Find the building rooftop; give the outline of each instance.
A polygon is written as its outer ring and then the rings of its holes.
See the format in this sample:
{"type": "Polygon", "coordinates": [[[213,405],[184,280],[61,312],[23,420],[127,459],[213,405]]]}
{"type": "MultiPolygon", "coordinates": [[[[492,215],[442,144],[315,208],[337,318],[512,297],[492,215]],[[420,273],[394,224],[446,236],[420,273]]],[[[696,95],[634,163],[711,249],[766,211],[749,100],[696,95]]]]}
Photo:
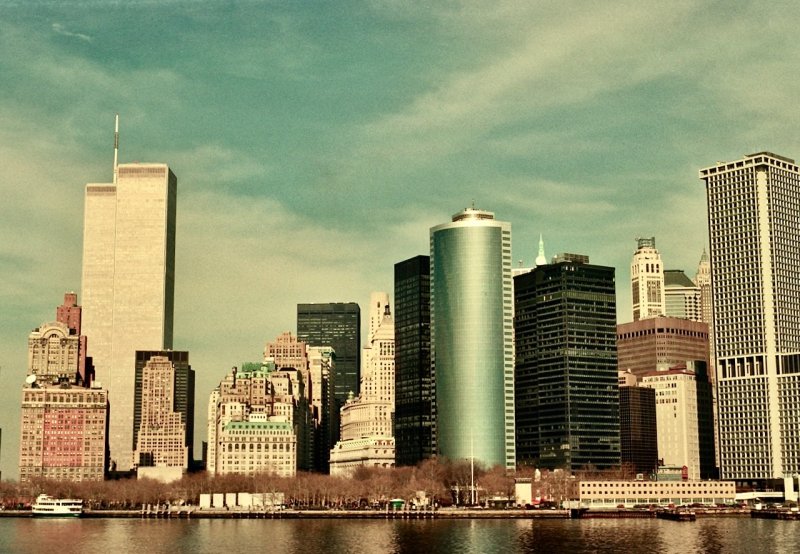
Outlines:
{"type": "Polygon", "coordinates": [[[695,287],[695,283],[685,274],[683,270],[664,270],[664,286],[667,287],[673,286],[690,287],[695,287]]]}

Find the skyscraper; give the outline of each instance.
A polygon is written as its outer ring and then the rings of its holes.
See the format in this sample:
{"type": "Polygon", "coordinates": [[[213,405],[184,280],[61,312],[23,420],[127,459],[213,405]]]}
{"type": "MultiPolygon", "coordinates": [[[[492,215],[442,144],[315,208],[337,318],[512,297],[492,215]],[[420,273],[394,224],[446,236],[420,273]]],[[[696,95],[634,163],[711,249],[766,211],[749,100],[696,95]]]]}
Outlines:
{"type": "Polygon", "coordinates": [[[513,299],[511,269],[511,227],[509,223],[494,220],[494,213],[468,208],[453,216],[452,221],[430,229],[431,258],[431,355],[436,394],[437,440],[439,454],[448,459],[461,460],[472,458],[488,466],[502,465],[513,469],[516,464],[514,434],[514,376],[513,299]]]}
{"type": "Polygon", "coordinates": [[[131,468],[133,436],[131,422],[133,414],[135,359],[135,350],[163,350],[172,348],[176,209],[177,179],[165,164],[135,164],[115,166],[115,182],[108,184],[87,184],[85,194],[83,260],[82,272],[83,332],[88,338],[88,354],[92,356],[97,378],[109,392],[110,413],[109,436],[112,464],[118,471],[131,468]]]}
{"type": "Polygon", "coordinates": [[[193,458],[195,392],[195,373],[189,364],[189,351],[135,351],[135,377],[133,423],[133,448],[139,452],[133,459],[134,466],[166,465],[187,469],[193,458]],[[149,445],[140,442],[139,437],[143,422],[147,425],[148,413],[151,420],[150,424],[152,431],[148,439],[149,445]],[[180,454],[182,458],[185,449],[186,465],[176,466],[176,456],[180,454]],[[182,444],[179,449],[176,445],[178,433],[182,444]],[[145,375],[149,369],[150,376],[145,375]],[[172,380],[168,384],[165,380],[172,380]]]}
{"type": "Polygon", "coordinates": [[[660,255],[656,248],[655,237],[637,239],[637,249],[633,257],[631,266],[632,304],[634,321],[665,314],[664,282],[664,270],[660,255]]]}
{"type": "Polygon", "coordinates": [[[731,162],[721,162],[698,172],[706,187],[712,275],[713,314],[717,374],[721,475],[724,479],[761,480],[780,478],[800,472],[800,301],[800,217],[800,170],[793,160],[767,152],[759,152],[731,162]]]}
{"type": "Polygon", "coordinates": [[[357,303],[311,303],[313,304],[297,304],[297,338],[312,347],[330,346],[334,348],[335,357],[334,396],[339,403],[343,404],[351,392],[355,395],[359,394],[360,372],[360,336],[361,330],[360,309],[357,303]]]}
{"type": "Polygon", "coordinates": [[[620,434],[621,460],[623,464],[631,464],[636,473],[648,475],[656,473],[658,464],[658,453],[656,403],[655,389],[638,385],[637,377],[630,372],[620,372],[620,434]]]}
{"type": "Polygon", "coordinates": [[[136,413],[140,424],[135,429],[135,449],[134,464],[137,468],[137,477],[148,477],[168,482],[179,480],[188,469],[192,459],[192,441],[194,397],[194,372],[188,365],[188,352],[146,352],[137,351],[136,413]]]}
{"type": "Polygon", "coordinates": [[[287,404],[291,406],[292,413],[291,420],[294,424],[296,440],[297,467],[301,470],[309,471],[314,469],[314,440],[317,436],[317,432],[319,421],[315,420],[313,405],[315,394],[313,390],[314,384],[310,369],[307,345],[288,332],[284,332],[273,341],[266,343],[264,350],[264,365],[273,365],[277,371],[272,374],[270,380],[276,393],[283,394],[287,404]]]}
{"type": "Polygon", "coordinates": [[[395,327],[390,308],[388,294],[384,292],[372,292],[369,309],[370,327],[366,345],[363,350],[362,361],[361,393],[357,398],[349,399],[341,410],[341,439],[330,452],[330,474],[349,473],[359,466],[382,467],[393,467],[395,463],[395,442],[393,437],[395,372],[395,327]]]}
{"type": "Polygon", "coordinates": [[[395,331],[395,417],[394,432],[396,444],[396,465],[401,466],[413,465],[435,455],[434,410],[434,389],[431,372],[430,347],[430,256],[417,256],[394,265],[395,331]]]}
{"type": "Polygon", "coordinates": [[[517,455],[521,463],[535,463],[542,467],[575,470],[590,465],[600,468],[609,468],[620,464],[619,397],[615,333],[616,311],[614,268],[588,264],[588,256],[558,255],[555,263],[536,267],[532,272],[517,276],[514,280],[516,352],[517,455]]]}

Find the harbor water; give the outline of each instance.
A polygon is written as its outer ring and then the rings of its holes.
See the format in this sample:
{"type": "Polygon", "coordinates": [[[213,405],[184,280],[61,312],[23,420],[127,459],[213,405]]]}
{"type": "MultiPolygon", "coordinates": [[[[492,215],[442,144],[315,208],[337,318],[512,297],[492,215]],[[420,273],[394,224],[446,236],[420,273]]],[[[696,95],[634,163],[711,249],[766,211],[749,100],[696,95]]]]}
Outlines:
{"type": "Polygon", "coordinates": [[[128,552],[217,554],[258,552],[310,554],[379,553],[544,553],[575,552],[710,553],[747,552],[800,553],[800,522],[752,519],[746,517],[724,518],[707,517],[693,522],[678,522],[655,519],[544,520],[540,519],[508,520],[341,520],[319,519],[62,519],[0,518],[0,552],[66,554],[73,552],[122,554],[128,552]]]}

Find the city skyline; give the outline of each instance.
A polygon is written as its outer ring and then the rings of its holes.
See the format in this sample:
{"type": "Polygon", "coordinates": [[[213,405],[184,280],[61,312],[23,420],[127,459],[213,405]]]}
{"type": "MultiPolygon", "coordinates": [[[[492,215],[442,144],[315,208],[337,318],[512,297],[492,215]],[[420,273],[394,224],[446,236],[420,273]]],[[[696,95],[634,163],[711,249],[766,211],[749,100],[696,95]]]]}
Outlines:
{"type": "MultiPolygon", "coordinates": [[[[705,194],[696,172],[714,161],[766,150],[797,158],[800,141],[791,131],[800,116],[793,108],[796,16],[744,2],[723,10],[690,1],[671,6],[644,2],[598,6],[565,3],[556,8],[506,3],[490,11],[477,2],[433,7],[350,2],[347,7],[240,2],[233,6],[175,1],[116,4],[90,0],[63,7],[53,2],[6,2],[0,10],[0,66],[7,77],[0,102],[4,125],[0,132],[2,212],[0,343],[4,403],[14,406],[25,372],[25,340],[66,290],[80,291],[83,184],[111,180],[113,114],[121,114],[120,161],[149,160],[168,163],[182,181],[177,224],[174,346],[191,351],[201,399],[212,389],[220,373],[242,361],[257,359],[264,340],[293,329],[296,303],[355,301],[364,306],[371,290],[391,290],[393,264],[427,252],[427,229],[472,202],[514,225],[513,260],[532,264],[541,232],[548,252],[579,251],[618,271],[618,322],[629,321],[630,294],[625,276],[636,236],[656,236],[668,269],[693,270],[707,242],[705,194]],[[769,29],[769,42],[755,29],[769,29]]],[[[15,476],[19,415],[1,414],[3,476],[15,476]]]]}

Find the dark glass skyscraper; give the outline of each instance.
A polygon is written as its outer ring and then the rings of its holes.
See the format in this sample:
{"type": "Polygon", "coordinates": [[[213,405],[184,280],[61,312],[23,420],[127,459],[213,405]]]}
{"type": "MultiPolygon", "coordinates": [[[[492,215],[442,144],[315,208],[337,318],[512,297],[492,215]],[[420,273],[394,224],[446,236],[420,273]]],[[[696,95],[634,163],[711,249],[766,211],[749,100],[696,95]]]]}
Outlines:
{"type": "Polygon", "coordinates": [[[297,338],[312,347],[329,346],[335,349],[334,380],[334,395],[339,405],[344,404],[350,392],[357,396],[359,393],[361,344],[360,346],[361,326],[360,308],[357,303],[311,303],[313,304],[297,304],[297,338]]]}
{"type": "Polygon", "coordinates": [[[395,413],[394,432],[396,448],[396,465],[401,466],[413,465],[435,454],[433,409],[434,394],[430,358],[430,257],[420,255],[394,265],[394,277],[395,365],[395,413]]]}
{"type": "Polygon", "coordinates": [[[614,268],[590,265],[586,256],[562,255],[553,264],[543,265],[514,278],[516,347],[515,390],[517,453],[519,463],[532,463],[549,468],[579,469],[590,464],[600,469],[620,465],[619,408],[616,347],[616,318],[614,268]]]}
{"type": "Polygon", "coordinates": [[[656,392],[653,388],[630,385],[620,387],[620,419],[621,459],[623,463],[631,464],[636,472],[648,475],[655,473],[658,465],[658,449],[656,415],[656,392]]]}

